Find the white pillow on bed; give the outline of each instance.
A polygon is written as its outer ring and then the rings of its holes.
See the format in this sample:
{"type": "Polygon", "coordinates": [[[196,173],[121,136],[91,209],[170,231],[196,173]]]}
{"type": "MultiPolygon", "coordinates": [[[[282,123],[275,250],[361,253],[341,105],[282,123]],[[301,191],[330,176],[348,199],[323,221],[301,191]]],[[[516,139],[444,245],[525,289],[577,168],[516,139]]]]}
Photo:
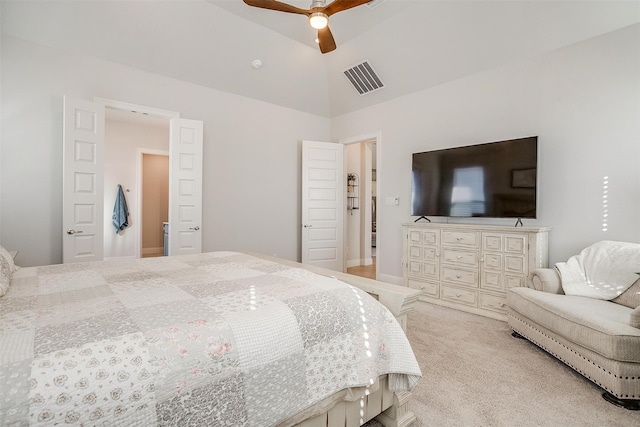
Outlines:
{"type": "Polygon", "coordinates": [[[0,246],[0,297],[4,295],[7,291],[9,287],[11,281],[12,273],[16,270],[15,265],[12,257],[9,253],[4,247],[0,246]]]}

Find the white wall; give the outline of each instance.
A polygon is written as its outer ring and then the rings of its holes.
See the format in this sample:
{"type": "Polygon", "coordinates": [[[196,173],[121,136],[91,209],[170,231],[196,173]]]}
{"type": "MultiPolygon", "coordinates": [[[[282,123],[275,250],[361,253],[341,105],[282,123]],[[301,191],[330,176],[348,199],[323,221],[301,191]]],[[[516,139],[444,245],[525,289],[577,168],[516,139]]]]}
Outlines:
{"type": "MultiPolygon", "coordinates": [[[[539,135],[539,196],[537,220],[525,220],[525,226],[550,226],[550,263],[563,261],[589,244],[604,239],[640,242],[640,25],[636,25],[554,52],[452,82],[332,119],[333,138],[340,139],[376,131],[381,131],[383,144],[378,169],[381,191],[378,197],[378,248],[381,277],[393,282],[401,277],[402,236],[401,224],[415,219],[410,216],[410,191],[411,153],[421,151],[535,135],[539,135]],[[603,231],[603,180],[606,175],[609,181],[607,231],[603,231]],[[389,196],[400,196],[399,206],[387,206],[382,202],[389,196]]],[[[486,220],[483,222],[511,225],[514,221],[486,220]]]]}
{"type": "Polygon", "coordinates": [[[104,258],[125,257],[136,257],[136,235],[139,231],[135,219],[138,200],[136,176],[138,159],[137,155],[139,148],[169,151],[169,132],[168,119],[163,127],[155,124],[157,119],[153,121],[154,125],[144,125],[127,121],[109,119],[110,114],[107,108],[107,118],[105,126],[104,179],[104,258]],[[117,234],[111,221],[116,194],[116,189],[118,184],[122,185],[130,214],[129,227],[117,234]]]}
{"type": "Polygon", "coordinates": [[[414,219],[409,216],[411,152],[533,135],[539,135],[540,200],[538,221],[525,221],[525,225],[551,226],[550,262],[562,261],[592,242],[604,239],[640,242],[640,143],[640,63],[640,25],[634,26],[554,52],[485,72],[329,120],[315,116],[94,59],[6,37],[2,38],[2,85],[1,173],[0,241],[3,246],[20,250],[18,264],[29,265],[57,263],[61,260],[62,95],[90,99],[96,96],[181,112],[183,117],[205,121],[203,250],[246,249],[297,260],[299,252],[300,139],[335,141],[380,131],[382,156],[378,159],[378,177],[381,187],[378,206],[378,247],[381,277],[394,281],[401,276],[402,223],[414,219]],[[609,176],[608,230],[603,233],[603,176],[609,176]],[[386,206],[384,198],[399,195],[400,206],[386,206]]]}
{"type": "Polygon", "coordinates": [[[204,121],[203,208],[203,250],[251,250],[294,260],[299,258],[300,214],[300,143],[301,139],[328,140],[330,128],[329,119],[176,80],[85,56],[81,56],[31,43],[3,35],[1,56],[2,100],[1,156],[3,161],[0,179],[2,183],[0,241],[4,247],[21,250],[16,262],[26,266],[61,262],[62,234],[62,99],[64,95],[90,100],[95,96],[180,112],[182,117],[204,121]]]}

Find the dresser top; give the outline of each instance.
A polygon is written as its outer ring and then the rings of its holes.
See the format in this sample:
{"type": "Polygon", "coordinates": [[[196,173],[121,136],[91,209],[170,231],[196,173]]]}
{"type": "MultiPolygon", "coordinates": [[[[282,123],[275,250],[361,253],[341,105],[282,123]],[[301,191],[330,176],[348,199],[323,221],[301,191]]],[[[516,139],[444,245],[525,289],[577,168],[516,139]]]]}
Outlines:
{"type": "Polygon", "coordinates": [[[525,232],[534,233],[547,232],[551,230],[551,227],[516,227],[512,226],[490,225],[468,224],[462,224],[438,222],[413,222],[401,224],[405,227],[424,228],[431,228],[459,230],[479,231],[500,232],[507,232],[520,233],[525,232]]]}

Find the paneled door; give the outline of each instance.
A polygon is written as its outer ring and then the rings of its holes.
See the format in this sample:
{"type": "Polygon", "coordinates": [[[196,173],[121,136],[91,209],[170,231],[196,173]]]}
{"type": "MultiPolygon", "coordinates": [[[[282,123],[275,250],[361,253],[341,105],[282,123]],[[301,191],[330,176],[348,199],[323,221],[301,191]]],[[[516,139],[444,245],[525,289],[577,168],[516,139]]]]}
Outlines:
{"type": "Polygon", "coordinates": [[[178,118],[172,118],[170,122],[170,178],[169,191],[170,195],[169,214],[169,255],[200,253],[202,248],[202,188],[203,122],[201,121],[178,118]]]}
{"type": "Polygon", "coordinates": [[[302,263],[330,269],[340,272],[344,271],[344,196],[344,144],[310,141],[302,141],[302,230],[301,235],[302,263]]]}
{"type": "Polygon", "coordinates": [[[103,105],[65,96],[63,111],[63,263],[103,260],[103,228],[104,178],[103,165],[105,110],[103,105]]]}

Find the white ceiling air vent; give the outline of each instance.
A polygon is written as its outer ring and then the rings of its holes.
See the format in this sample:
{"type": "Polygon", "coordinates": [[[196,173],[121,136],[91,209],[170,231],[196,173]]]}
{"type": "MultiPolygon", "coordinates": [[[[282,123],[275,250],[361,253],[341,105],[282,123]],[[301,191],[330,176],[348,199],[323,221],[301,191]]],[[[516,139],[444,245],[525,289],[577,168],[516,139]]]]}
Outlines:
{"type": "Polygon", "coordinates": [[[376,8],[386,1],[387,0],[373,0],[367,3],[366,2],[366,7],[368,7],[370,9],[374,9],[376,8]]]}
{"type": "Polygon", "coordinates": [[[380,89],[384,87],[384,85],[373,69],[367,61],[364,62],[343,71],[344,74],[360,95],[364,95],[380,89]]]}

